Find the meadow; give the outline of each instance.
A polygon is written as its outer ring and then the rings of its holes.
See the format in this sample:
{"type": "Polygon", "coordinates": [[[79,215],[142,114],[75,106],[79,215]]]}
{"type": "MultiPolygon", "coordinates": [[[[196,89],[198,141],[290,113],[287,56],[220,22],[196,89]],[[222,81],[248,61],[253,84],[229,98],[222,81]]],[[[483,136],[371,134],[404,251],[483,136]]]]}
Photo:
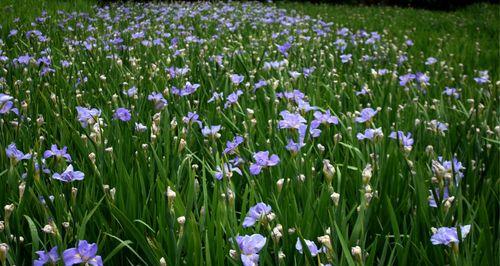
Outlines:
{"type": "Polygon", "coordinates": [[[288,2],[172,3],[135,3],[99,5],[91,1],[25,1],[3,0],[0,7],[0,171],[0,265],[464,265],[498,265],[500,261],[499,206],[499,154],[500,148],[499,99],[499,5],[478,4],[451,13],[403,8],[318,5],[288,2]]]}

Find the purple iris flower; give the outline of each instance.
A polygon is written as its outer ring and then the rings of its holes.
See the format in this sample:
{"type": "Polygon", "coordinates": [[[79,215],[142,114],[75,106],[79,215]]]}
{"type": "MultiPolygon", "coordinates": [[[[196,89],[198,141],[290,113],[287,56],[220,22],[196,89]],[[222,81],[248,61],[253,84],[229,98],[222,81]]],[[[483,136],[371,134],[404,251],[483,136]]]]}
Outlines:
{"type": "Polygon", "coordinates": [[[186,96],[194,93],[200,86],[200,84],[191,84],[190,82],[186,82],[185,87],[182,89],[178,89],[174,87],[172,89],[172,94],[178,95],[182,97],[182,96],[186,96]]]}
{"type": "Polygon", "coordinates": [[[415,75],[415,79],[418,83],[420,85],[430,85],[429,81],[430,79],[425,73],[417,72],[415,75]]]}
{"type": "Polygon", "coordinates": [[[102,266],[103,262],[101,256],[97,255],[98,246],[94,243],[90,244],[85,240],[80,240],[76,248],[72,248],[68,249],[63,252],[63,259],[66,266],[71,266],[77,264],[88,264],[94,266],[102,266]]]}
{"type": "Polygon", "coordinates": [[[302,100],[298,100],[297,103],[297,109],[300,111],[306,112],[313,111],[318,109],[319,108],[315,106],[311,106],[309,102],[307,101],[302,100]]]}
{"type": "Polygon", "coordinates": [[[237,148],[244,140],[244,138],[240,136],[236,136],[233,140],[234,141],[227,141],[226,146],[226,147],[223,152],[223,154],[233,154],[235,153],[237,148]]]}
{"type": "Polygon", "coordinates": [[[52,177],[54,179],[59,180],[63,182],[71,182],[77,180],[83,180],[84,178],[84,173],[79,171],[74,171],[73,166],[70,164],[63,173],[59,174],[60,173],[54,173],[52,177]]]}
{"type": "Polygon", "coordinates": [[[290,113],[290,112],[286,110],[281,112],[280,111],[280,115],[283,119],[278,122],[278,128],[283,129],[288,129],[286,128],[295,129],[299,129],[300,126],[307,122],[305,118],[303,118],[300,114],[290,113]]]}
{"type": "Polygon", "coordinates": [[[490,82],[489,78],[489,74],[487,70],[483,71],[479,71],[479,77],[475,77],[474,79],[478,85],[479,83],[480,85],[485,84],[490,82]]]}
{"type": "Polygon", "coordinates": [[[405,133],[403,131],[400,131],[396,132],[391,132],[391,135],[390,133],[389,138],[395,139],[399,140],[403,147],[407,148],[411,148],[414,142],[413,138],[412,140],[412,135],[409,131],[406,136],[405,133]]]}
{"type": "Polygon", "coordinates": [[[243,91],[241,90],[237,90],[237,91],[232,93],[226,98],[226,102],[224,106],[224,108],[227,108],[237,103],[239,96],[243,94],[243,91]]]}
{"type": "Polygon", "coordinates": [[[78,121],[81,123],[82,127],[86,128],[89,124],[92,125],[96,123],[101,114],[101,110],[94,108],[91,109],[87,108],[78,106],[76,107],[78,115],[77,116],[78,121]]]}
{"type": "Polygon", "coordinates": [[[362,140],[366,139],[373,140],[379,137],[382,137],[383,135],[382,129],[380,128],[373,129],[369,128],[364,131],[364,134],[360,133],[359,133],[356,135],[358,140],[362,140]]]}
{"type": "MultiPolygon", "coordinates": [[[[304,241],[312,257],[316,257],[318,254],[322,252],[322,249],[319,249],[316,244],[312,241],[305,239],[304,240],[304,241]]],[[[298,236],[297,241],[295,247],[297,251],[301,254],[303,254],[303,248],[302,243],[299,237],[298,236]]]]}
{"type": "Polygon", "coordinates": [[[157,92],[154,92],[149,95],[148,96],[148,100],[152,101],[153,102],[155,106],[155,110],[160,111],[158,110],[163,110],[168,103],[161,93],[157,92]]]}
{"type": "MultiPolygon", "coordinates": [[[[443,191],[442,200],[441,200],[440,196],[441,198],[440,190],[438,189],[435,190],[435,192],[437,196],[439,201],[443,202],[447,200],[449,197],[449,191],[448,187],[444,187],[443,191]]],[[[429,199],[429,206],[432,207],[436,208],[437,207],[437,203],[434,196],[431,189],[430,191],[429,189],[430,194],[429,199]]]]}
{"type": "Polygon", "coordinates": [[[400,83],[399,81],[399,84],[401,86],[405,86],[410,82],[416,78],[416,76],[417,75],[413,74],[410,73],[405,75],[399,76],[400,83]]]}
{"type": "Polygon", "coordinates": [[[258,82],[254,84],[254,92],[258,89],[267,85],[267,82],[264,80],[259,80],[258,82]]]}
{"type": "Polygon", "coordinates": [[[454,157],[452,160],[452,161],[443,160],[442,156],[438,156],[438,161],[442,163],[443,166],[446,170],[451,171],[453,170],[455,174],[455,184],[457,187],[459,182],[464,176],[464,174],[462,172],[462,170],[466,169],[460,161],[458,161],[458,159],[454,157]]]}
{"type": "Polygon", "coordinates": [[[281,45],[277,45],[277,48],[278,50],[283,56],[288,57],[289,53],[288,55],[288,50],[291,48],[291,44],[288,42],[284,43],[286,44],[281,45]]]}
{"type": "Polygon", "coordinates": [[[138,132],[145,132],[147,130],[147,126],[146,126],[141,123],[137,123],[136,121],[135,126],[135,131],[138,132]]]}
{"type": "MultiPolygon", "coordinates": [[[[444,245],[451,246],[452,243],[459,243],[460,241],[458,236],[457,229],[454,227],[441,227],[437,229],[437,230],[431,237],[431,241],[433,245],[444,245]]],[[[467,236],[470,231],[471,227],[471,225],[466,225],[464,226],[460,226],[462,240],[467,236]]]]}
{"type": "MultiPolygon", "coordinates": [[[[316,138],[320,136],[321,132],[321,130],[317,128],[320,125],[317,123],[311,123],[309,126],[309,134],[312,138],[316,138]]],[[[306,126],[308,125],[304,124],[300,126],[298,132],[299,130],[299,137],[303,140],[305,137],[307,133],[306,131],[308,127],[306,126]]]]}
{"type": "Polygon", "coordinates": [[[46,159],[50,157],[62,158],[66,159],[67,162],[71,162],[71,158],[70,154],[67,153],[67,148],[65,145],[62,149],[58,149],[57,145],[56,144],[52,144],[54,145],[51,145],[51,149],[44,152],[43,157],[46,159]]]}
{"type": "Polygon", "coordinates": [[[280,161],[279,157],[278,156],[274,154],[270,156],[269,155],[269,151],[261,151],[254,154],[253,157],[254,158],[256,162],[251,165],[250,168],[250,173],[253,175],[258,175],[261,171],[263,168],[277,165],[280,161]]]}
{"type": "Polygon", "coordinates": [[[297,103],[301,101],[305,98],[305,94],[299,90],[293,90],[292,92],[288,92],[286,91],[282,93],[276,93],[276,97],[280,99],[282,98],[293,101],[297,103]]]}
{"type": "Polygon", "coordinates": [[[367,122],[371,120],[377,113],[379,111],[372,109],[374,108],[366,108],[362,109],[359,115],[355,120],[356,122],[361,123],[367,122]]]}
{"type": "Polygon", "coordinates": [[[254,266],[258,265],[259,259],[259,253],[262,248],[266,245],[266,238],[259,234],[252,234],[254,235],[237,236],[236,241],[241,252],[240,257],[244,266],[254,266]]]}
{"type": "Polygon", "coordinates": [[[46,264],[52,265],[56,265],[56,264],[60,259],[58,252],[58,247],[56,246],[51,249],[51,250],[47,252],[43,250],[35,252],[39,257],[38,259],[33,261],[33,265],[36,266],[42,266],[46,264]]]}
{"type": "Polygon", "coordinates": [[[460,94],[458,92],[456,88],[453,88],[445,87],[445,90],[443,92],[444,95],[456,97],[454,98],[458,99],[460,98],[460,94]]]}
{"type": "Polygon", "coordinates": [[[214,125],[212,126],[205,126],[202,130],[202,132],[203,136],[207,137],[208,136],[213,137],[217,137],[219,130],[220,132],[221,126],[219,125],[214,125]]]}
{"type": "Polygon", "coordinates": [[[405,44],[408,46],[413,46],[414,44],[415,43],[411,40],[409,39],[405,41],[405,44]]]}
{"type": "Polygon", "coordinates": [[[219,93],[215,92],[213,92],[212,97],[206,102],[209,103],[223,98],[223,92],[219,93]]]}
{"type": "Polygon", "coordinates": [[[0,93],[0,114],[5,114],[9,112],[13,112],[17,114],[19,113],[17,108],[13,108],[14,104],[12,100],[15,99],[11,96],[6,94],[0,93]]]}
{"type": "Polygon", "coordinates": [[[230,163],[224,163],[223,165],[223,169],[220,168],[222,167],[217,166],[216,171],[214,175],[217,180],[222,180],[224,176],[231,178],[234,172],[239,173],[237,174],[242,175],[242,173],[240,169],[234,165],[230,163]]]}
{"type": "Polygon", "coordinates": [[[135,97],[133,96],[137,95],[138,90],[137,87],[134,86],[128,89],[129,90],[125,90],[124,89],[123,94],[128,96],[129,97],[135,97]]]}
{"type": "Polygon", "coordinates": [[[367,86],[363,86],[360,91],[355,91],[355,95],[357,96],[361,95],[365,95],[369,93],[369,89],[368,91],[367,86]]]}
{"type": "Polygon", "coordinates": [[[260,202],[250,208],[245,218],[243,223],[243,227],[246,228],[253,226],[256,222],[261,220],[265,218],[266,215],[270,214],[272,210],[271,206],[266,204],[262,202],[260,202]]]}
{"type": "Polygon", "coordinates": [[[299,152],[301,148],[305,146],[305,144],[302,137],[300,137],[298,143],[295,142],[291,139],[290,138],[285,148],[293,153],[297,153],[299,152]]]}
{"type": "Polygon", "coordinates": [[[233,74],[230,76],[231,82],[235,85],[239,85],[242,81],[243,83],[244,77],[243,75],[233,74]]]}
{"type": "Polygon", "coordinates": [[[302,73],[295,71],[289,71],[289,73],[292,79],[297,79],[302,73]]]}
{"type": "Polygon", "coordinates": [[[351,61],[352,59],[352,54],[342,54],[344,55],[340,55],[341,61],[343,63],[347,63],[351,61]]]}
{"type": "Polygon", "coordinates": [[[433,57],[429,57],[429,59],[428,57],[425,63],[425,65],[431,65],[435,64],[438,60],[437,59],[433,57]]]}
{"type": "Polygon", "coordinates": [[[335,116],[331,115],[330,110],[328,110],[324,113],[319,112],[321,111],[315,111],[314,114],[314,118],[315,118],[312,123],[324,124],[328,125],[329,124],[333,124],[337,125],[339,122],[338,118],[335,116]]]}
{"type": "Polygon", "coordinates": [[[13,61],[17,62],[19,64],[28,65],[30,61],[33,57],[28,54],[20,56],[18,58],[13,61]]]}
{"type": "Polygon", "coordinates": [[[199,119],[199,115],[197,113],[193,112],[188,112],[188,114],[182,118],[182,121],[186,124],[191,125],[195,123],[197,123],[200,127],[201,129],[202,125],[202,124],[200,120],[199,119]]]}
{"type": "Polygon", "coordinates": [[[15,143],[11,143],[6,149],[6,153],[7,157],[8,157],[15,160],[16,161],[27,160],[31,159],[31,154],[27,153],[28,154],[24,154],[22,151],[18,150],[15,143]]]}
{"type": "Polygon", "coordinates": [[[129,110],[125,108],[118,108],[115,112],[113,116],[113,117],[115,120],[119,120],[125,122],[130,121],[131,119],[131,114],[129,110]]]}
{"type": "Polygon", "coordinates": [[[310,76],[314,72],[316,68],[315,67],[312,67],[308,68],[303,68],[303,74],[305,78],[306,76],[306,78],[310,76]]]}

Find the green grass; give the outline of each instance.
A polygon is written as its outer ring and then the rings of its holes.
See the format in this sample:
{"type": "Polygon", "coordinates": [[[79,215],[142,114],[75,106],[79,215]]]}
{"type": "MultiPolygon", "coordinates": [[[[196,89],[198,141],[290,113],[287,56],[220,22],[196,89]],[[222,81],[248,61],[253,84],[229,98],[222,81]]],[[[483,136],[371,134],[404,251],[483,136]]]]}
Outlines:
{"type": "MultiPolygon", "coordinates": [[[[199,16],[172,18],[178,6],[165,15],[170,21],[155,21],[160,8],[128,4],[133,15],[151,19],[150,24],[141,24],[122,19],[111,25],[134,50],[122,51],[112,46],[108,52],[100,41],[90,52],[77,44],[69,45],[65,38],[85,40],[90,36],[104,38],[111,32],[90,1],[22,1],[6,0],[1,2],[0,50],[11,60],[27,53],[38,58],[49,53],[56,73],[40,76],[41,67],[33,63],[22,67],[0,61],[0,93],[12,95],[21,115],[0,113],[0,206],[14,204],[13,213],[1,212],[0,242],[10,246],[4,261],[0,250],[0,265],[29,265],[38,257],[34,252],[58,246],[61,253],[83,239],[99,245],[98,253],[106,265],[158,265],[162,257],[168,265],[240,265],[241,261],[230,256],[230,249],[240,251],[232,239],[238,235],[260,234],[267,238],[266,246],[259,252],[261,265],[314,265],[330,263],[334,265],[496,265],[499,260],[499,154],[500,144],[498,82],[499,78],[499,6],[480,4],[449,13],[397,8],[317,5],[297,3],[277,3],[285,14],[318,17],[327,22],[334,22],[331,35],[305,42],[299,35],[312,35],[317,22],[305,21],[288,28],[298,44],[289,50],[288,65],[282,70],[263,70],[264,62],[284,60],[275,47],[288,41],[283,35],[273,39],[270,34],[285,31],[285,26],[275,24],[250,27],[247,20],[264,16],[265,11],[245,17],[245,13],[261,9],[260,3],[243,12],[240,3],[232,3],[236,10],[219,13],[231,22],[246,18],[237,32],[216,28],[215,22],[205,23],[199,16]],[[278,129],[279,113],[284,110],[294,111],[295,103],[278,99],[276,92],[303,91],[311,105],[338,115],[339,125],[319,126],[322,131],[318,138],[306,138],[306,145],[296,155],[285,149],[289,138],[297,139],[297,133],[289,129],[278,129]],[[429,189],[443,186],[444,182],[433,183],[432,163],[439,155],[449,161],[455,156],[465,167],[460,185],[450,187],[450,194],[455,197],[450,207],[431,208],[428,203],[429,189]],[[177,29],[166,30],[180,39],[178,49],[185,49],[181,56],[174,56],[169,37],[164,38],[165,48],[143,46],[126,31],[127,26],[152,25],[145,35],[157,37],[155,31],[170,27],[171,21],[184,24],[195,36],[209,40],[216,34],[221,38],[202,44],[185,42],[177,29]],[[67,146],[75,169],[86,174],[84,180],[65,184],[34,168],[34,163],[42,164],[42,154],[53,144],[67,146]],[[344,65],[340,60],[341,52],[335,48],[336,31],[343,27],[382,34],[377,50],[369,45],[348,46],[345,53],[352,53],[353,61],[344,65]],[[236,134],[245,138],[237,154],[246,161],[240,165],[242,173],[219,181],[214,178],[215,170],[234,157],[221,153],[236,134]],[[431,243],[432,227],[468,225],[473,228],[457,249],[431,243]],[[104,124],[98,132],[83,127],[77,120],[77,106],[100,108],[104,124]],[[248,210],[258,202],[269,204],[276,217],[248,228],[241,226],[248,210]],[[329,234],[331,249],[315,258],[305,249],[302,255],[294,248],[298,238],[311,240],[320,245],[317,238],[329,234]],[[251,175],[249,169],[255,152],[265,150],[280,157],[280,164],[265,169],[258,175],[251,175]],[[181,119],[189,112],[197,112],[204,125],[222,125],[220,139],[205,138],[197,124],[187,125],[181,119]],[[424,92],[415,86],[408,90],[399,85],[398,76],[408,73],[424,72],[431,78],[424,92]],[[44,9],[51,18],[36,26],[50,41],[42,42],[24,37],[44,9]],[[207,103],[214,91],[224,92],[224,98],[238,89],[244,91],[236,104],[224,110],[225,100],[207,103]],[[153,105],[147,98],[152,91],[163,92],[169,104],[155,119],[153,105]],[[35,159],[14,162],[3,151],[13,142],[21,151],[32,153],[35,159]],[[388,136],[398,130],[411,133],[415,142],[410,152],[388,136]],[[183,87],[186,81],[202,85],[194,94],[182,98],[172,94],[172,86],[183,87]],[[369,123],[355,123],[356,112],[368,106],[381,109],[369,123]],[[385,136],[376,141],[358,140],[356,134],[366,129],[381,127],[385,136]],[[133,110],[130,122],[115,121],[112,114],[119,106],[133,110]],[[58,10],[84,12],[90,14],[74,17],[61,29],[56,22],[65,17],[58,10]],[[189,74],[171,79],[163,69],[170,66],[190,68],[189,74]],[[317,68],[311,76],[292,79],[289,72],[313,66],[317,68]],[[447,123],[449,129],[442,135],[428,129],[431,120],[447,123]],[[479,70],[488,70],[491,82],[481,85],[473,81],[479,70]],[[322,170],[325,158],[335,167],[335,174],[329,178],[322,170]],[[443,95],[444,87],[457,87],[460,99],[443,95]],[[371,180],[363,182],[362,173],[368,163],[374,168],[371,180]],[[232,85],[229,76],[235,73],[245,76],[243,84],[232,85]],[[270,84],[253,93],[252,85],[262,78],[270,84]],[[133,86],[138,88],[137,98],[128,97],[121,92],[133,86]],[[224,67],[218,66],[210,57],[225,53],[224,67]],[[375,52],[381,56],[373,62],[360,61],[361,57],[375,52]],[[149,129],[142,133],[134,131],[134,122],[144,123],[149,129]],[[372,70],[386,68],[393,72],[385,76],[372,75],[372,70]],[[272,230],[282,226],[282,238],[273,241],[272,230]],[[56,233],[49,234],[41,230],[48,224],[57,227],[56,233]],[[432,56],[440,60],[435,65],[424,65],[425,59],[432,56]],[[362,258],[351,255],[354,246],[362,248],[362,258]],[[369,95],[355,95],[365,85],[371,90],[369,95]],[[174,201],[166,196],[169,186],[177,194],[174,201]],[[404,52],[409,60],[398,65],[397,57],[404,52]],[[341,195],[337,206],[331,198],[333,192],[341,195]],[[72,65],[63,69],[60,60],[68,60],[72,65]],[[20,30],[17,35],[9,37],[10,29],[20,30]],[[411,48],[404,44],[406,38],[414,41],[411,48]],[[180,216],[186,217],[183,226],[177,221],[180,216]],[[115,53],[121,60],[106,58],[115,53]],[[297,29],[309,29],[304,33],[293,33],[297,29]],[[42,116],[45,123],[36,123],[42,116]]],[[[50,157],[46,162],[48,168],[60,174],[68,163],[50,157]]],[[[208,14],[221,9],[224,4],[219,3],[201,13],[208,14]]],[[[312,112],[301,112],[308,122],[314,119],[312,112]]],[[[111,6],[110,15],[120,13],[117,6],[111,6]]]]}

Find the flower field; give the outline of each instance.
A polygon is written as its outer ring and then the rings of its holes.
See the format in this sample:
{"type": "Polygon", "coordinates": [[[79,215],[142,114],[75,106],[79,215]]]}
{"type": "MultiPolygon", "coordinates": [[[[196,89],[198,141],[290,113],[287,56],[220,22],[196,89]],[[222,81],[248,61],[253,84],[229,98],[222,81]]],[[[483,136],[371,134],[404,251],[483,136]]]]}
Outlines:
{"type": "Polygon", "coordinates": [[[475,5],[466,10],[446,13],[394,8],[332,6],[290,3],[135,3],[100,5],[85,1],[40,3],[8,0],[0,6],[4,15],[0,20],[0,206],[0,265],[406,265],[496,265],[499,261],[499,159],[500,141],[498,5],[475,5]]]}

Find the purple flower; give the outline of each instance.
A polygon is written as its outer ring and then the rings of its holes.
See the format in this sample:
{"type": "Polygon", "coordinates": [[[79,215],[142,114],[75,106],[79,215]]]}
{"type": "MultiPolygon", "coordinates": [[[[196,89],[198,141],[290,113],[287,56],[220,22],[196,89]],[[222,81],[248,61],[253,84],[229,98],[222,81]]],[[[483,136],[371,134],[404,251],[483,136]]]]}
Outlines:
{"type": "Polygon", "coordinates": [[[148,100],[152,101],[153,102],[155,106],[155,110],[160,111],[158,110],[163,110],[168,103],[161,93],[157,92],[154,92],[149,95],[148,96],[148,100]]]}
{"type": "Polygon", "coordinates": [[[429,57],[429,59],[428,57],[425,63],[425,65],[432,65],[438,61],[437,59],[433,57],[429,57]]]}
{"type": "Polygon", "coordinates": [[[295,142],[291,139],[290,138],[285,148],[293,153],[297,153],[299,152],[301,148],[305,146],[305,144],[302,137],[300,137],[298,143],[295,142]]]}
{"type": "Polygon", "coordinates": [[[197,123],[200,127],[201,129],[202,125],[202,124],[200,120],[199,119],[199,115],[193,112],[188,112],[188,114],[182,118],[182,121],[186,124],[191,125],[195,123],[197,123]]]}
{"type": "Polygon", "coordinates": [[[258,265],[259,260],[259,256],[258,254],[263,247],[265,246],[266,242],[266,238],[259,234],[252,234],[254,235],[237,236],[236,241],[241,252],[241,256],[240,257],[244,266],[253,266],[258,265]]]}
{"type": "Polygon", "coordinates": [[[254,84],[254,92],[258,89],[267,85],[267,82],[264,80],[259,80],[258,82],[254,84]]]}
{"type": "Polygon", "coordinates": [[[72,248],[68,249],[63,252],[63,259],[66,266],[69,266],[77,264],[88,264],[94,266],[102,266],[103,262],[101,256],[96,255],[98,249],[97,244],[93,243],[94,244],[90,244],[85,240],[80,240],[76,248],[72,248]]]}
{"type": "Polygon", "coordinates": [[[365,95],[369,93],[370,92],[365,84],[361,89],[360,91],[355,91],[355,95],[357,96],[361,95],[365,95]]]}
{"type": "Polygon", "coordinates": [[[319,109],[315,106],[311,106],[309,102],[307,101],[302,100],[298,100],[297,103],[297,109],[300,111],[307,112],[315,110],[319,109]]]}
{"type": "Polygon", "coordinates": [[[124,89],[123,94],[128,96],[129,97],[135,97],[133,96],[137,95],[138,90],[137,87],[134,86],[128,89],[129,90],[125,90],[124,89]]]}
{"type": "Polygon", "coordinates": [[[267,216],[266,215],[270,214],[272,210],[271,206],[266,204],[262,202],[260,202],[250,208],[245,218],[243,223],[243,227],[245,228],[253,226],[256,222],[261,220],[265,218],[267,216]]]}
{"type": "Polygon", "coordinates": [[[13,60],[19,64],[28,65],[30,61],[33,57],[28,54],[22,56],[20,56],[16,59],[13,60]]]}
{"type": "Polygon", "coordinates": [[[399,81],[399,84],[401,86],[405,86],[410,82],[416,78],[417,77],[413,74],[410,73],[405,75],[399,76],[400,83],[399,81]]]}
{"type": "Polygon", "coordinates": [[[460,94],[458,92],[456,88],[453,88],[445,87],[445,90],[443,92],[444,95],[456,97],[454,98],[458,99],[460,98],[460,94]]]}
{"type": "Polygon", "coordinates": [[[54,173],[52,177],[54,179],[59,180],[63,182],[71,182],[75,180],[83,180],[84,178],[84,173],[79,171],[74,171],[73,166],[70,164],[63,173],[59,174],[60,173],[54,173]]]}
{"type": "Polygon", "coordinates": [[[56,265],[57,261],[61,260],[57,251],[59,247],[55,246],[49,252],[43,251],[45,250],[37,251],[36,253],[39,257],[38,259],[33,261],[33,265],[36,266],[42,266],[46,264],[52,265],[56,265]]]}
{"type": "Polygon", "coordinates": [[[184,85],[186,86],[182,89],[178,89],[175,87],[172,88],[172,94],[178,95],[182,97],[182,96],[186,96],[194,93],[200,86],[199,84],[192,84],[189,82],[188,82],[184,85]]]}
{"type": "Polygon", "coordinates": [[[474,80],[477,82],[475,83],[481,84],[479,85],[485,84],[490,82],[489,78],[489,74],[487,70],[483,71],[479,71],[479,77],[475,77],[474,80]]]}
{"type": "Polygon", "coordinates": [[[125,122],[130,121],[131,119],[131,114],[129,110],[125,108],[118,108],[115,112],[113,116],[113,117],[115,120],[119,120],[125,122]]]}
{"type": "Polygon", "coordinates": [[[269,151],[261,151],[254,154],[253,157],[254,158],[256,162],[251,165],[250,167],[250,171],[252,175],[258,175],[264,167],[274,166],[278,164],[280,160],[278,156],[274,154],[274,155],[269,156],[269,151]]]}
{"type": "Polygon", "coordinates": [[[15,99],[11,96],[6,94],[0,93],[0,114],[5,114],[9,112],[13,112],[17,114],[19,113],[17,108],[13,108],[14,104],[12,100],[15,99]]]}
{"type": "Polygon", "coordinates": [[[243,91],[241,90],[237,90],[237,91],[232,93],[227,97],[226,102],[224,106],[224,108],[227,108],[237,103],[239,96],[243,94],[243,91]]]}
{"type": "Polygon", "coordinates": [[[219,125],[216,125],[212,126],[205,126],[202,130],[202,132],[203,136],[208,137],[206,136],[214,137],[218,137],[219,135],[218,133],[221,128],[221,126],[219,125]]]}
{"type": "Polygon", "coordinates": [[[296,71],[289,71],[289,73],[292,79],[298,79],[296,78],[300,77],[301,73],[296,71]]]}
{"type": "Polygon", "coordinates": [[[365,108],[363,109],[362,109],[359,115],[360,116],[355,119],[356,122],[361,123],[367,122],[371,120],[377,113],[378,111],[371,108],[365,108]]]}
{"type": "Polygon", "coordinates": [[[443,161],[443,160],[442,156],[438,156],[438,161],[442,163],[442,166],[448,171],[454,171],[455,175],[455,185],[458,186],[459,181],[464,177],[464,173],[463,175],[462,170],[466,169],[462,164],[461,162],[457,160],[458,159],[454,157],[452,160],[453,161],[443,161]]]}
{"type": "MultiPolygon", "coordinates": [[[[316,257],[318,254],[322,252],[322,249],[319,249],[316,244],[312,241],[305,239],[304,240],[304,241],[312,257],[316,257]]],[[[295,247],[297,251],[299,251],[300,254],[303,254],[303,250],[302,243],[299,237],[297,237],[297,241],[295,247]]]]}
{"type": "Polygon", "coordinates": [[[244,138],[240,136],[236,136],[233,140],[234,141],[230,141],[226,142],[226,147],[223,152],[223,154],[233,154],[235,153],[237,148],[244,140],[244,138]]]}
{"type": "Polygon", "coordinates": [[[209,103],[223,98],[223,93],[221,92],[222,93],[213,92],[212,97],[206,102],[209,103]]]}
{"type": "Polygon", "coordinates": [[[278,122],[278,128],[283,129],[289,128],[294,129],[299,129],[300,126],[307,122],[305,118],[303,118],[300,114],[290,113],[290,112],[286,110],[281,112],[280,111],[280,115],[283,119],[278,122]]]}
{"type": "Polygon", "coordinates": [[[95,124],[98,120],[101,114],[101,110],[94,108],[91,109],[87,108],[78,106],[76,107],[77,111],[77,118],[80,123],[81,123],[82,127],[86,128],[89,124],[91,125],[95,124]]]}
{"type": "Polygon", "coordinates": [[[342,54],[344,55],[340,55],[341,61],[343,63],[347,63],[351,61],[352,59],[352,54],[342,54]]]}
{"type": "Polygon", "coordinates": [[[147,130],[147,126],[146,126],[141,123],[137,123],[136,121],[135,126],[135,131],[138,132],[145,132],[147,130]]]}
{"type": "MultiPolygon", "coordinates": [[[[437,230],[431,237],[431,241],[433,245],[444,245],[451,246],[452,243],[459,243],[460,241],[458,236],[457,229],[454,227],[441,227],[437,229],[437,230]]],[[[463,226],[460,226],[462,240],[467,236],[470,231],[471,225],[467,225],[463,226]]]]}
{"type": "Polygon", "coordinates": [[[314,118],[315,118],[312,123],[324,124],[328,125],[329,124],[333,124],[337,125],[339,122],[338,118],[335,116],[331,115],[330,110],[328,110],[324,113],[319,112],[321,111],[315,111],[314,114],[314,118]]]}
{"type": "Polygon", "coordinates": [[[400,131],[396,132],[391,132],[391,135],[390,133],[389,138],[396,139],[400,141],[404,148],[411,148],[414,142],[414,141],[411,137],[412,135],[409,131],[406,136],[403,131],[400,131]]]}
{"type": "Polygon", "coordinates": [[[11,143],[6,149],[6,153],[7,157],[8,157],[15,160],[16,161],[27,160],[31,159],[31,154],[27,153],[28,154],[24,154],[22,151],[18,150],[15,143],[11,143]]]}
{"type": "MultiPolygon", "coordinates": [[[[442,197],[442,201],[440,197],[441,197],[440,190],[438,189],[435,190],[435,192],[439,200],[442,202],[446,201],[449,197],[449,191],[448,187],[444,187],[442,197]]],[[[429,199],[429,206],[432,207],[436,208],[437,206],[437,204],[434,196],[431,189],[430,191],[429,189],[430,194],[429,199]]]]}
{"type": "Polygon", "coordinates": [[[277,48],[278,50],[283,56],[288,57],[288,50],[291,48],[291,44],[288,42],[284,43],[286,44],[281,45],[277,45],[277,48]]]}
{"type": "Polygon", "coordinates": [[[239,173],[237,174],[242,175],[242,173],[240,169],[234,165],[230,163],[224,163],[223,165],[223,169],[220,168],[222,167],[217,166],[216,171],[214,175],[217,180],[222,180],[224,176],[227,176],[228,178],[232,178],[233,172],[239,173]]]}
{"type": "Polygon", "coordinates": [[[65,145],[62,149],[58,149],[57,145],[56,144],[52,144],[54,145],[51,145],[51,149],[44,152],[43,157],[46,159],[53,156],[59,159],[59,158],[63,158],[66,159],[67,162],[71,162],[71,157],[67,152],[67,148],[65,145]]]}
{"type": "Polygon", "coordinates": [[[362,140],[367,139],[372,140],[383,137],[383,133],[381,129],[381,128],[372,129],[370,128],[365,130],[364,134],[360,133],[359,133],[356,135],[358,140],[362,140]]]}
{"type": "Polygon", "coordinates": [[[231,82],[235,85],[239,85],[242,81],[243,83],[244,77],[243,75],[233,74],[230,76],[231,82]]]}
{"type": "Polygon", "coordinates": [[[303,74],[305,78],[306,76],[306,78],[310,76],[314,72],[316,68],[315,67],[312,67],[308,68],[303,68],[303,74]]]}
{"type": "Polygon", "coordinates": [[[419,72],[415,74],[415,80],[417,81],[419,85],[423,85],[426,86],[431,84],[429,82],[430,78],[424,73],[419,72]]]}

